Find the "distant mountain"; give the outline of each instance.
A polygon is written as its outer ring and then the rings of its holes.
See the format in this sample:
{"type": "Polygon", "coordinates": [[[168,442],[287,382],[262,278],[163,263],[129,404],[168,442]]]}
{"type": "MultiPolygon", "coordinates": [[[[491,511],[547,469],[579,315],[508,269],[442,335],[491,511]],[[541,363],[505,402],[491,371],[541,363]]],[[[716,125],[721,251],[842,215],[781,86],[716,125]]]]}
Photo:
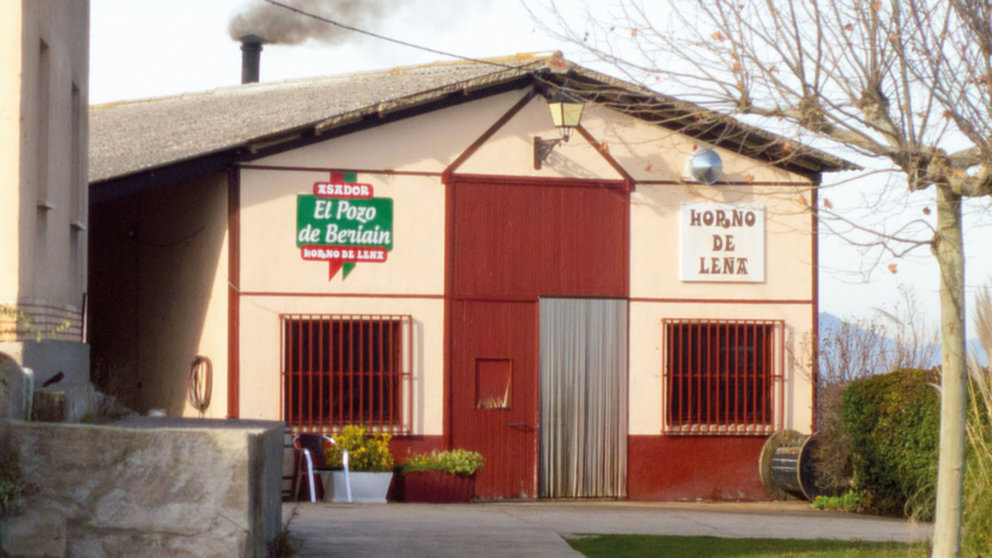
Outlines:
{"type": "MultiPolygon", "coordinates": [[[[840,329],[844,323],[843,319],[829,313],[823,312],[818,315],[820,335],[821,339],[827,337],[840,329]]],[[[967,347],[970,355],[975,355],[980,366],[988,366],[987,356],[978,339],[971,339],[967,341],[967,347]]],[[[934,347],[935,355],[932,364],[935,366],[941,364],[942,352],[939,343],[934,347]]],[[[894,350],[896,343],[888,338],[884,343],[885,350],[894,350]]],[[[867,333],[862,328],[855,326],[858,333],[867,333]]]]}
{"type": "Polygon", "coordinates": [[[841,318],[829,313],[821,312],[818,316],[818,323],[821,337],[831,334],[840,328],[844,322],[841,318]]]}

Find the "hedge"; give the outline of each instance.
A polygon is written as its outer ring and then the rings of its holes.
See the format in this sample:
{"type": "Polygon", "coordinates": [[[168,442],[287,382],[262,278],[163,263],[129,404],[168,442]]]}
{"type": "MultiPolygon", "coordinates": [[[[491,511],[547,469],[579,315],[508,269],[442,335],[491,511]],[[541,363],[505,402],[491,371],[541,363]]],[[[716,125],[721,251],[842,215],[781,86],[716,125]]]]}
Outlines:
{"type": "Polygon", "coordinates": [[[897,370],[891,373],[853,381],[844,392],[842,407],[842,426],[850,438],[853,473],[852,488],[862,494],[862,505],[869,510],[888,515],[903,515],[925,520],[932,519],[934,506],[939,429],[939,397],[935,386],[940,380],[935,372],[924,370],[897,370]]]}

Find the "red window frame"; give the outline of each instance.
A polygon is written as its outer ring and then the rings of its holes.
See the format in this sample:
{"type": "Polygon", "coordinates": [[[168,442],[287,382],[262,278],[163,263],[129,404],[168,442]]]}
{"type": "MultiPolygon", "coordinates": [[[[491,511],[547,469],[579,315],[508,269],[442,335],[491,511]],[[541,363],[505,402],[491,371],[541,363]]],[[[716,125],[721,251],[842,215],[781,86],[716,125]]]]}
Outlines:
{"type": "Polygon", "coordinates": [[[364,425],[372,431],[407,435],[410,431],[412,408],[412,317],[408,315],[300,314],[281,314],[280,318],[281,346],[281,416],[294,432],[336,432],[348,424],[364,425]]]}
{"type": "Polygon", "coordinates": [[[742,435],[764,435],[782,428],[784,390],[781,371],[784,365],[784,322],[780,320],[705,320],[667,319],[662,321],[663,339],[663,432],[671,434],[742,435]]]}

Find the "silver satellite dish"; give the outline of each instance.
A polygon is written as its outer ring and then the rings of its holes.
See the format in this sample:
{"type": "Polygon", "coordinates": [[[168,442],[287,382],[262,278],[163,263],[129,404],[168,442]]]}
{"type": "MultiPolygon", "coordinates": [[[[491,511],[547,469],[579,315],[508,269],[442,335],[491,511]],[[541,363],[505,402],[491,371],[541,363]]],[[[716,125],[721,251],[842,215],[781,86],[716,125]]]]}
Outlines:
{"type": "Polygon", "coordinates": [[[704,149],[691,154],[686,162],[686,176],[704,184],[712,184],[719,180],[722,174],[722,161],[719,155],[713,149],[704,149]]]}

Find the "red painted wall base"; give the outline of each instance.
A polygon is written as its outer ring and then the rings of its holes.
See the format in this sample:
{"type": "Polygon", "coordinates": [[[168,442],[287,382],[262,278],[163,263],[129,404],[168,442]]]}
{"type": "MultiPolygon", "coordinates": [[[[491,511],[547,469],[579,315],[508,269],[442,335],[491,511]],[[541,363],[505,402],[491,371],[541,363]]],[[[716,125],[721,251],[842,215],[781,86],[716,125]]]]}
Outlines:
{"type": "MultiPolygon", "coordinates": [[[[654,501],[704,500],[709,501],[758,501],[769,500],[760,480],[757,463],[766,438],[743,436],[684,437],[658,435],[654,436],[629,436],[628,441],[628,496],[629,500],[654,501]]],[[[444,449],[443,436],[397,436],[392,439],[391,450],[397,464],[402,464],[410,453],[444,449]]]]}
{"type": "Polygon", "coordinates": [[[628,498],[632,500],[666,500],[749,501],[769,499],[760,480],[758,459],[766,437],[680,437],[660,436],[629,436],[628,441],[628,498]]]}

